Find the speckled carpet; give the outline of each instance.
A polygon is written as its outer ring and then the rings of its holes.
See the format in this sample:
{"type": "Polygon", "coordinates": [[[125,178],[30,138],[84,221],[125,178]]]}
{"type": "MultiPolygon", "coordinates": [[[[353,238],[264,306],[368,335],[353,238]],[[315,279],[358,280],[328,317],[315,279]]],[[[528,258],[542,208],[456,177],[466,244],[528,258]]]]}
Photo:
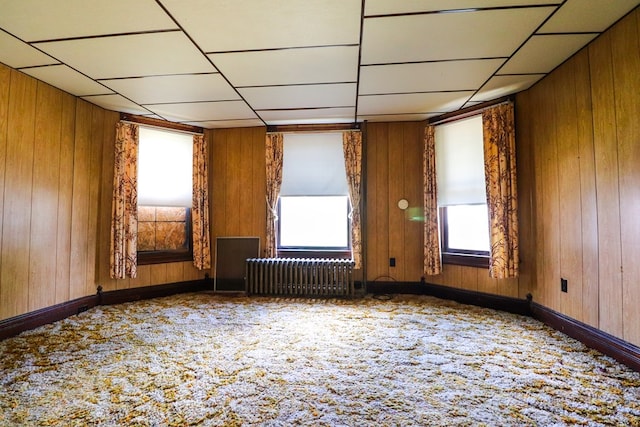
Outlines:
{"type": "Polygon", "coordinates": [[[39,328],[0,342],[0,425],[146,425],[387,426],[485,426],[640,425],[640,374],[529,318],[418,296],[396,296],[392,299],[316,300],[251,297],[228,297],[201,292],[113,306],[101,306],[59,322],[39,328]]]}

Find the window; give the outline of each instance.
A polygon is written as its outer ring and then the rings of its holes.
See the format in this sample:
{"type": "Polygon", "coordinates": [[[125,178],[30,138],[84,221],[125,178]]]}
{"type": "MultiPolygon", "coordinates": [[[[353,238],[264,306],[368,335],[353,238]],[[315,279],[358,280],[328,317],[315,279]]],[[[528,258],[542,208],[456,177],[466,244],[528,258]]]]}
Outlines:
{"type": "Polygon", "coordinates": [[[349,200],[342,144],[342,134],[330,133],[284,134],[283,176],[278,209],[278,256],[319,256],[346,257],[350,256],[349,200]]]}
{"type": "Polygon", "coordinates": [[[156,263],[193,260],[192,246],[191,217],[193,151],[193,137],[189,134],[162,130],[140,126],[139,131],[138,164],[138,263],[142,265],[156,263]]]}
{"type": "Polygon", "coordinates": [[[481,114],[472,117],[437,126],[435,130],[436,150],[436,164],[441,234],[442,254],[443,262],[447,263],[487,267],[490,247],[489,238],[489,229],[484,172],[483,138],[482,119],[481,114]]]}

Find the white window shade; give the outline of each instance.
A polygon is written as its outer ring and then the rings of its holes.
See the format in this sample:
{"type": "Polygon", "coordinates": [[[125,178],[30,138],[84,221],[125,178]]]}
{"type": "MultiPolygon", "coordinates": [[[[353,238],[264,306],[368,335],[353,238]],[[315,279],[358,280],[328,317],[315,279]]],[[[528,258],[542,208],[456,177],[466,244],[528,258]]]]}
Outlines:
{"type": "Polygon", "coordinates": [[[280,192],[280,196],[332,196],[348,194],[341,132],[332,133],[284,134],[283,179],[280,192]]]}
{"type": "Polygon", "coordinates": [[[437,187],[438,195],[438,205],[443,206],[476,204],[485,204],[486,198],[483,145],[483,139],[482,116],[480,115],[450,123],[436,126],[435,131],[437,187]]]}
{"type": "Polygon", "coordinates": [[[138,205],[145,206],[153,206],[174,207],[178,206],[191,207],[192,203],[193,139],[193,135],[139,127],[138,167],[138,205]]]}

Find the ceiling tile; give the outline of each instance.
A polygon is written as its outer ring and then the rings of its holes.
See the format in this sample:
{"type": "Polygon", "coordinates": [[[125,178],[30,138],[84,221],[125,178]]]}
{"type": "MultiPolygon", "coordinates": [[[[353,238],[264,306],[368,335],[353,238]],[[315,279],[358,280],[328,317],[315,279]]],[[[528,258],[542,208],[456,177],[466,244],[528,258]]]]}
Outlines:
{"type": "Polygon", "coordinates": [[[563,0],[432,0],[428,1],[420,0],[405,0],[401,1],[393,0],[367,0],[365,8],[365,16],[378,15],[408,13],[425,12],[448,10],[482,8],[506,7],[511,6],[559,4],[563,0]]]}
{"type": "Polygon", "coordinates": [[[348,123],[353,121],[355,116],[355,107],[348,108],[323,108],[317,109],[295,110],[257,111],[258,113],[267,123],[272,125],[281,124],[293,124],[297,123],[306,124],[335,123],[348,123]]]}
{"type": "Polygon", "coordinates": [[[616,21],[640,3],[640,0],[568,0],[544,25],[539,31],[540,33],[585,32],[601,32],[607,29],[612,23],[616,21]]]}
{"type": "Polygon", "coordinates": [[[548,73],[590,41],[597,36],[594,34],[567,34],[565,35],[543,35],[533,36],[498,72],[501,74],[517,74],[548,73]]]}
{"type": "Polygon", "coordinates": [[[168,120],[181,122],[186,121],[206,121],[236,119],[247,119],[256,118],[255,114],[247,105],[244,101],[221,101],[219,102],[204,102],[173,104],[161,104],[146,106],[149,110],[163,117],[168,120]]]}
{"type": "Polygon", "coordinates": [[[361,0],[281,0],[274,2],[259,0],[229,1],[193,0],[162,0],[162,2],[205,52],[215,52],[309,46],[321,46],[341,44],[358,44],[359,38],[361,0]]]}
{"type": "Polygon", "coordinates": [[[288,86],[278,86],[243,88],[239,90],[245,100],[257,110],[272,109],[301,108],[343,106],[354,106],[356,99],[356,83],[346,83],[344,84],[306,85],[288,86]]]}
{"type": "Polygon", "coordinates": [[[365,19],[362,47],[362,64],[377,64],[401,62],[410,62],[468,58],[473,59],[507,57],[557,8],[553,7],[537,7],[539,8],[505,9],[471,12],[415,15],[365,19]]]}
{"type": "Polygon", "coordinates": [[[13,68],[31,67],[58,63],[58,61],[43,53],[14,37],[1,30],[0,31],[0,62],[1,62],[13,68]]]}
{"type": "Polygon", "coordinates": [[[27,42],[48,40],[93,35],[112,34],[178,28],[175,24],[157,4],[154,0],[120,0],[98,1],[76,0],[0,0],[0,26],[27,42]]]}
{"type": "Polygon", "coordinates": [[[109,110],[140,115],[150,114],[148,110],[136,104],[117,94],[86,96],[81,98],[87,101],[109,110]]]}
{"type": "Polygon", "coordinates": [[[111,90],[65,65],[60,64],[51,66],[30,68],[22,69],[21,71],[36,78],[74,95],[79,96],[107,94],[112,93],[111,90]]]}
{"type": "Polygon", "coordinates": [[[437,112],[442,113],[459,109],[473,94],[472,90],[467,92],[450,92],[407,94],[359,96],[358,107],[358,115],[402,114],[414,113],[426,113],[437,112]]]}
{"type": "Polygon", "coordinates": [[[357,78],[358,47],[328,47],[235,53],[217,54],[209,55],[217,68],[236,86],[259,86],[283,84],[288,85],[310,83],[335,83],[355,82],[357,78]]]}
{"type": "Polygon", "coordinates": [[[123,79],[101,80],[102,83],[129,98],[140,104],[172,103],[183,102],[230,100],[240,99],[236,92],[224,79],[219,73],[211,74],[176,75],[164,76],[156,76],[137,78],[123,79]]]}
{"type": "Polygon", "coordinates": [[[408,93],[414,92],[476,90],[503,64],[504,59],[495,59],[491,60],[473,60],[402,64],[367,66],[361,67],[359,90],[361,94],[408,93]]]}
{"type": "Polygon", "coordinates": [[[544,77],[544,74],[534,74],[532,75],[509,75],[503,76],[501,75],[492,77],[482,88],[478,93],[472,97],[470,102],[478,102],[489,101],[527,89],[540,79],[544,77]]]}
{"type": "Polygon", "coordinates": [[[38,43],[37,47],[66,63],[76,69],[81,70],[92,78],[101,79],[120,77],[132,77],[169,74],[215,72],[214,68],[182,33],[178,32],[145,34],[72,40],[56,42],[38,43]],[[166,52],[171,52],[170,59],[166,52]]]}
{"type": "Polygon", "coordinates": [[[207,129],[220,128],[229,128],[252,127],[264,127],[264,123],[259,119],[245,119],[241,120],[232,120],[210,121],[184,122],[188,124],[195,126],[202,127],[207,129]]]}

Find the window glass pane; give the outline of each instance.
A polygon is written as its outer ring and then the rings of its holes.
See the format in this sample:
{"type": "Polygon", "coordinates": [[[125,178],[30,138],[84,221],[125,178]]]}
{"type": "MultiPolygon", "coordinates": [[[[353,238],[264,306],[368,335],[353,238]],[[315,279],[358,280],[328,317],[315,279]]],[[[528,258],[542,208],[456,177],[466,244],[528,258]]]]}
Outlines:
{"type": "Polygon", "coordinates": [[[448,238],[448,248],[452,249],[476,251],[484,251],[488,252],[490,248],[488,224],[488,213],[487,204],[482,205],[464,205],[448,206],[446,210],[448,238]]]}
{"type": "Polygon", "coordinates": [[[188,208],[180,207],[168,207],[138,206],[138,251],[164,251],[189,250],[189,245],[188,208]]]}
{"type": "Polygon", "coordinates": [[[328,196],[306,197],[280,197],[280,236],[279,247],[310,248],[345,248],[349,246],[348,225],[348,196],[328,196]]]}

